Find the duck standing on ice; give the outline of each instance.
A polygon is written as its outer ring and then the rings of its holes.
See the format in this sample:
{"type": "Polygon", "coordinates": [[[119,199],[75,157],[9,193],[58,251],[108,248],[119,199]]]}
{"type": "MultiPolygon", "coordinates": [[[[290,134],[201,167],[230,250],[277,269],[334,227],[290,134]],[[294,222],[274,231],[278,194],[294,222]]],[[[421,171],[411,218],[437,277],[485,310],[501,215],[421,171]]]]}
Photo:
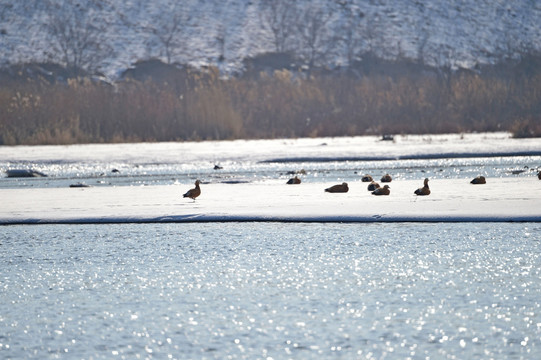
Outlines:
{"type": "Polygon", "coordinates": [[[184,198],[187,197],[188,197],[194,200],[201,194],[201,190],[199,184],[200,186],[200,182],[201,181],[197,180],[195,182],[195,188],[193,188],[187,191],[183,196],[184,198]]]}
{"type": "Polygon", "coordinates": [[[414,193],[419,196],[426,196],[430,194],[430,190],[428,185],[429,179],[427,178],[425,178],[423,187],[417,189],[414,193]]]}

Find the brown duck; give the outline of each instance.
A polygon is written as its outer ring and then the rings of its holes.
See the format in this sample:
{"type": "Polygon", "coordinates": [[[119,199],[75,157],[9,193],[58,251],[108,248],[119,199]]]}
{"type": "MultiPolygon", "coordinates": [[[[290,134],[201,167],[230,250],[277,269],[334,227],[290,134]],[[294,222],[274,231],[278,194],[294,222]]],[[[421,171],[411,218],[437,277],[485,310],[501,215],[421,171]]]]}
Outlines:
{"type": "Polygon", "coordinates": [[[472,184],[486,184],[486,180],[484,176],[478,176],[469,182],[472,184]]]}
{"type": "Polygon", "coordinates": [[[372,176],[367,174],[365,175],[361,178],[362,183],[363,182],[372,182],[373,180],[372,176]]]}
{"type": "Polygon", "coordinates": [[[384,175],[381,179],[381,182],[390,182],[392,181],[392,177],[388,174],[384,175]]]}
{"type": "Polygon", "coordinates": [[[390,195],[390,189],[389,185],[384,185],[386,186],[378,188],[372,192],[372,195],[390,195]]]}
{"type": "Polygon", "coordinates": [[[368,186],[368,188],[367,186],[368,191],[373,191],[377,189],[378,188],[380,188],[380,185],[376,182],[372,181],[368,186]]]}
{"type": "Polygon", "coordinates": [[[423,187],[417,189],[414,193],[419,196],[425,196],[430,194],[430,190],[428,185],[429,179],[427,178],[425,178],[423,187]]]}
{"type": "Polygon", "coordinates": [[[345,183],[335,185],[325,189],[325,192],[336,193],[344,193],[348,192],[349,188],[348,189],[348,184],[344,182],[345,183]]]}
{"type": "Polygon", "coordinates": [[[188,197],[194,200],[201,194],[201,190],[199,186],[201,181],[197,180],[195,182],[195,188],[193,188],[187,191],[183,196],[184,197],[188,197]]]}
{"type": "Polygon", "coordinates": [[[301,183],[301,179],[296,176],[295,177],[288,180],[287,183],[288,184],[299,184],[301,183]]]}

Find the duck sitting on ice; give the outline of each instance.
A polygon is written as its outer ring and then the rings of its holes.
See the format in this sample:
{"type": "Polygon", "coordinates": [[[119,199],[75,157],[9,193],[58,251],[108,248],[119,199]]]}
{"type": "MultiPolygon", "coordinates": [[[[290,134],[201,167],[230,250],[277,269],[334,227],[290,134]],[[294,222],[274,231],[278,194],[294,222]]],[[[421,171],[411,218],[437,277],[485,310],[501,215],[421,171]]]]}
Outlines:
{"type": "Polygon", "coordinates": [[[368,188],[367,186],[368,191],[373,191],[377,189],[378,188],[380,188],[380,186],[377,182],[373,181],[368,185],[368,188]]]}
{"type": "Polygon", "coordinates": [[[372,192],[372,195],[390,195],[390,189],[389,185],[384,185],[386,186],[378,188],[372,192]]]}
{"type": "Polygon", "coordinates": [[[373,180],[372,176],[367,174],[365,175],[361,178],[362,183],[363,182],[372,182],[373,180]]]}
{"type": "Polygon", "coordinates": [[[336,193],[344,193],[348,192],[349,188],[348,189],[348,184],[344,182],[345,183],[335,185],[325,189],[325,192],[336,193]]]}
{"type": "Polygon", "coordinates": [[[392,177],[388,174],[384,175],[381,179],[381,182],[390,182],[392,181],[392,177]]]}
{"type": "Polygon", "coordinates": [[[296,176],[295,177],[288,180],[287,183],[288,184],[299,184],[301,183],[301,179],[296,176]]]}
{"type": "Polygon", "coordinates": [[[201,194],[201,190],[199,184],[200,186],[200,182],[201,181],[197,180],[195,182],[195,188],[193,188],[187,191],[183,196],[184,197],[188,197],[194,200],[201,194]]]}
{"type": "Polygon", "coordinates": [[[539,171],[537,175],[539,180],[541,180],[541,171],[539,171]]]}
{"type": "Polygon", "coordinates": [[[419,196],[425,196],[430,194],[430,190],[428,185],[429,179],[427,178],[425,178],[423,187],[417,189],[414,193],[419,196]]]}
{"type": "Polygon", "coordinates": [[[478,176],[469,182],[472,184],[486,184],[486,180],[484,176],[478,176]]]}

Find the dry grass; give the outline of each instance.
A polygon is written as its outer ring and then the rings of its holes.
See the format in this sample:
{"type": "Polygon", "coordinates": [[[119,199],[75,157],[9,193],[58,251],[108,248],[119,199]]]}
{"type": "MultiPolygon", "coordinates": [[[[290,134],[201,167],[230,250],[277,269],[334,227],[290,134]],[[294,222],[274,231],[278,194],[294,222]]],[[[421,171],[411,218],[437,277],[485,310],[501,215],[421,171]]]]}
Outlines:
{"type": "Polygon", "coordinates": [[[151,82],[125,81],[113,86],[79,79],[53,85],[37,80],[0,85],[0,144],[8,145],[25,144],[64,144],[89,142],[167,141],[213,139],[331,136],[393,133],[433,133],[510,130],[518,137],[541,135],[541,71],[532,75],[509,78],[461,72],[444,79],[434,74],[419,76],[408,75],[389,77],[373,75],[357,79],[346,76],[322,76],[304,79],[285,71],[276,71],[273,76],[263,75],[258,80],[238,78],[219,80],[216,70],[205,73],[192,72],[188,78],[174,81],[175,86],[151,82]]]}

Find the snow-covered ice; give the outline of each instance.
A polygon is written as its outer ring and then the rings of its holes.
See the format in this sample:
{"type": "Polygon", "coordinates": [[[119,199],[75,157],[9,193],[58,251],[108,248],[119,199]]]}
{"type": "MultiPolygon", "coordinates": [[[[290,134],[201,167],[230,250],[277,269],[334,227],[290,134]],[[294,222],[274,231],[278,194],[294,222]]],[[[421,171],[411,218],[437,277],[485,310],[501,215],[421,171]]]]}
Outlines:
{"type": "Polygon", "coordinates": [[[406,180],[392,182],[390,196],[374,196],[366,190],[366,182],[349,183],[349,193],[325,193],[323,189],[333,184],[318,183],[294,185],[277,184],[202,184],[202,195],[195,201],[181,197],[188,188],[178,185],[156,186],[49,189],[0,189],[3,205],[0,211],[0,223],[90,223],[113,222],[183,222],[206,221],[330,221],[357,222],[424,221],[541,221],[541,182],[534,177],[522,178],[488,179],[486,185],[471,185],[468,180],[434,180],[430,182],[431,196],[419,197],[413,194],[414,190],[423,185],[421,181],[406,180]]]}
{"type": "Polygon", "coordinates": [[[86,162],[90,161],[140,163],[180,163],[239,161],[296,161],[300,159],[312,159],[317,160],[334,159],[423,158],[466,156],[491,156],[519,154],[541,155],[541,142],[540,138],[524,139],[516,139],[506,132],[491,133],[426,135],[405,135],[395,136],[393,141],[382,141],[380,136],[309,138],[266,140],[250,140],[183,142],[142,143],[132,144],[88,144],[61,146],[0,146],[0,161],[57,162],[86,162]]]}
{"type": "MultiPolygon", "coordinates": [[[[369,222],[400,221],[541,221],[541,181],[537,179],[536,172],[531,169],[518,176],[513,175],[489,177],[486,185],[470,185],[471,178],[430,178],[431,196],[417,197],[412,192],[422,185],[423,178],[414,179],[394,178],[389,196],[373,196],[366,190],[367,184],[357,179],[349,182],[350,192],[343,194],[324,193],[324,189],[336,183],[327,178],[313,178],[299,185],[286,185],[282,178],[271,179],[267,178],[243,183],[227,183],[202,180],[202,195],[195,201],[181,197],[193,184],[193,179],[187,178],[169,185],[135,186],[99,186],[87,188],[52,188],[34,187],[0,188],[0,223],[66,223],[222,221],[318,221],[369,222]]],[[[207,166],[210,161],[279,161],[293,162],[305,158],[320,161],[331,159],[432,157],[490,155],[535,154],[534,163],[541,153],[541,141],[537,139],[512,139],[505,133],[479,134],[395,137],[395,142],[381,141],[375,137],[261,140],[182,143],[91,145],[24,147],[0,147],[0,163],[6,164],[28,161],[33,163],[61,161],[79,163],[87,161],[140,163],[145,162],[175,162],[183,164],[202,163],[207,166]]],[[[53,177],[35,181],[54,181],[53,177]]]]}

